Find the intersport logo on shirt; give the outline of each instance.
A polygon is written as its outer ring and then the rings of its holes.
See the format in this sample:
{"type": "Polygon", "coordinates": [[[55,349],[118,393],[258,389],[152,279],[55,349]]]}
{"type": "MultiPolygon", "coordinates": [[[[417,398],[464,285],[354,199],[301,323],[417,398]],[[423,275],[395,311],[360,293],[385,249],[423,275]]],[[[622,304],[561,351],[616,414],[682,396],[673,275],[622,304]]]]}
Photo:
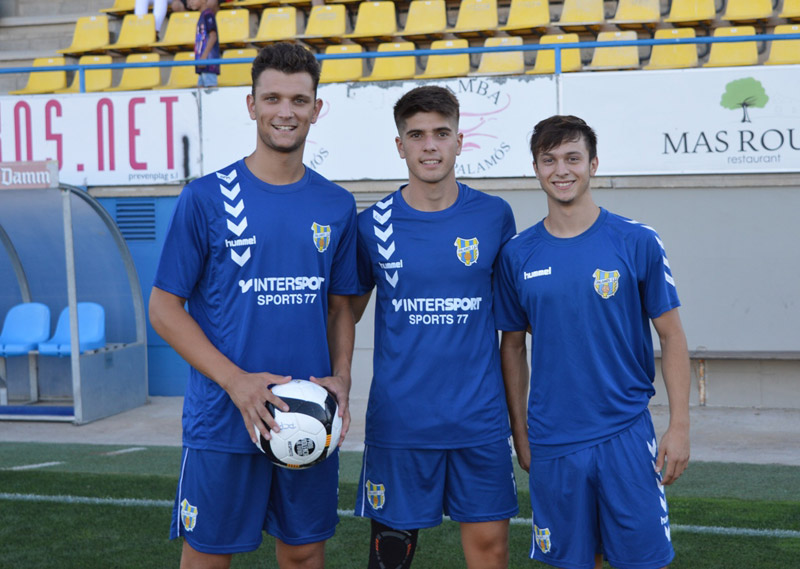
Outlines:
{"type": "Polygon", "coordinates": [[[238,284],[242,293],[253,292],[291,292],[312,290],[313,291],[319,291],[325,282],[325,278],[318,276],[282,276],[276,277],[251,278],[246,280],[240,280],[238,284]]]}

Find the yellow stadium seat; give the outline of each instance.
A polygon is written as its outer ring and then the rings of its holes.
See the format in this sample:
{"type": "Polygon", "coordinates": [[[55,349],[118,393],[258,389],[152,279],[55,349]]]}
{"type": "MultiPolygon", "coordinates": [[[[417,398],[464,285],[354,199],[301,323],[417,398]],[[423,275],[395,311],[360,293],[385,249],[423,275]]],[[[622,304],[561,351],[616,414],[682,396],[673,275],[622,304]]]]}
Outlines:
{"type": "Polygon", "coordinates": [[[499,31],[503,31],[511,35],[527,36],[532,35],[541,35],[545,33],[550,23],[550,12],[548,0],[511,0],[508,14],[508,18],[505,25],[499,27],[499,31]]]}
{"type": "Polygon", "coordinates": [[[264,46],[279,41],[293,41],[297,33],[297,21],[296,8],[288,6],[267,8],[263,11],[258,30],[255,36],[247,40],[248,43],[260,46],[264,46]]]}
{"type": "Polygon", "coordinates": [[[605,18],[603,4],[603,0],[564,0],[560,17],[558,21],[553,24],[565,31],[574,31],[597,30],[605,23],[605,18]]]}
{"type": "Polygon", "coordinates": [[[336,5],[316,5],[312,7],[306,24],[305,33],[297,38],[303,42],[318,48],[328,45],[341,43],[342,39],[346,32],[346,13],[344,4],[336,5]]]}
{"type": "MultiPolygon", "coordinates": [[[[743,66],[758,64],[758,54],[756,41],[748,41],[744,42],[720,42],[710,44],[708,61],[702,66],[706,67],[743,66]]],[[[713,37],[724,37],[747,36],[755,35],[755,28],[751,26],[741,26],[739,27],[719,27],[714,32],[713,37]]]]}
{"type": "MultiPolygon", "coordinates": [[[[122,91],[152,89],[160,85],[160,67],[128,67],[123,70],[119,85],[105,89],[105,91],[122,91]]],[[[130,64],[137,63],[155,63],[160,61],[160,55],[156,53],[136,53],[126,56],[126,63],[130,64]]]]}
{"type": "MultiPolygon", "coordinates": [[[[198,82],[198,77],[194,66],[184,65],[186,66],[177,66],[171,67],[168,81],[164,84],[155,88],[160,89],[180,89],[196,87],[198,82]]],[[[175,54],[173,61],[194,61],[194,52],[180,52],[175,54]]]]}
{"type": "MultiPolygon", "coordinates": [[[[112,86],[112,69],[85,69],[85,92],[94,92],[103,91],[112,86]]],[[[109,55],[85,55],[79,58],[78,64],[82,66],[88,66],[106,64],[112,64],[112,57],[109,55]]],[[[72,83],[65,89],[60,89],[55,92],[59,93],[80,93],[80,73],[76,70],[72,83]]]]}
{"type": "Polygon", "coordinates": [[[123,19],[117,41],[104,47],[106,51],[111,51],[123,54],[139,51],[150,51],[157,38],[154,15],[149,13],[141,16],[133,14],[126,15],[123,19]]]}
{"type": "Polygon", "coordinates": [[[737,24],[756,23],[765,23],[768,19],[772,17],[773,11],[772,0],[727,0],[726,7],[721,19],[727,21],[737,24]]]}
{"type": "Polygon", "coordinates": [[[700,25],[709,26],[716,16],[715,0],[672,0],[670,11],[668,16],[664,18],[664,22],[671,23],[678,26],[695,26],[700,25]]]}
{"type": "Polygon", "coordinates": [[[407,40],[413,41],[441,39],[447,27],[446,10],[446,4],[444,0],[413,0],[409,6],[404,30],[395,34],[407,40]]]}
{"type": "MultiPolygon", "coordinates": [[[[372,72],[367,76],[360,79],[363,81],[382,81],[408,79],[412,79],[416,72],[416,59],[414,55],[409,56],[387,57],[374,58],[372,72]]],[[[415,50],[415,46],[413,42],[390,42],[379,44],[377,51],[381,53],[385,52],[404,51],[411,51],[415,50]]]]}
{"type": "Polygon", "coordinates": [[[782,8],[779,17],[791,20],[800,20],[800,0],[784,0],[782,8]]]}
{"type": "MultiPolygon", "coordinates": [[[[22,89],[8,92],[12,95],[20,95],[52,93],[60,89],[66,88],[66,71],[52,71],[30,72],[26,86],[22,89]]],[[[47,67],[60,66],[65,64],[65,57],[46,57],[33,59],[33,67],[47,67]]]]}
{"type": "Polygon", "coordinates": [[[99,12],[117,17],[121,17],[127,14],[134,12],[136,0],[115,0],[113,5],[111,7],[100,9],[99,12]]]}
{"type": "Polygon", "coordinates": [[[277,0],[235,0],[232,2],[221,4],[221,7],[229,7],[233,8],[244,7],[259,7],[278,3],[277,0]]]}
{"type": "MultiPolygon", "coordinates": [[[[595,47],[591,63],[583,69],[592,71],[605,70],[633,69],[639,67],[638,47],[634,45],[629,46],[621,46],[595,47]]],[[[597,42],[635,41],[638,39],[636,31],[631,31],[603,32],[598,33],[597,42]]]]}
{"type": "Polygon", "coordinates": [[[622,29],[654,29],[661,20],[660,5],[660,0],[620,0],[613,19],[607,22],[614,25],[622,29]]]}
{"type": "MultiPolygon", "coordinates": [[[[769,42],[769,57],[764,63],[769,65],[784,64],[800,64],[800,40],[778,40],[769,42]]],[[[774,27],[773,35],[790,34],[800,34],[800,24],[785,24],[774,27]]]]}
{"type": "Polygon", "coordinates": [[[241,47],[245,46],[250,35],[250,29],[249,12],[247,9],[239,8],[238,9],[222,10],[218,11],[216,15],[216,22],[220,48],[223,49],[230,47],[241,47]]]}
{"type": "Polygon", "coordinates": [[[76,23],[71,45],[67,48],[57,50],[57,53],[76,56],[89,53],[103,53],[106,45],[108,45],[110,36],[109,34],[108,17],[104,15],[94,15],[79,18],[76,23]]]}
{"type": "Polygon", "coordinates": [[[222,59],[234,59],[247,58],[251,61],[247,63],[235,63],[221,65],[218,80],[218,87],[233,86],[252,85],[252,77],[251,72],[252,64],[252,60],[257,56],[258,50],[254,48],[245,48],[241,49],[229,49],[224,51],[222,55],[222,59]]]}
{"type": "MultiPolygon", "coordinates": [[[[653,45],[648,63],[643,69],[671,69],[696,67],[698,63],[697,44],[665,44],[663,45],[653,45]]],[[[696,36],[694,28],[685,27],[679,28],[660,29],[655,32],[654,40],[664,39],[695,38],[696,36]]]]}
{"type": "MultiPolygon", "coordinates": [[[[359,81],[363,76],[363,59],[359,58],[349,58],[347,59],[326,59],[321,61],[321,68],[320,83],[359,81]]],[[[347,45],[334,45],[326,47],[325,54],[363,53],[363,49],[361,45],[346,44],[347,45]]]]}
{"type": "Polygon", "coordinates": [[[193,11],[173,12],[169,17],[162,41],[154,42],[153,47],[170,52],[183,51],[189,49],[194,49],[197,25],[200,16],[200,12],[193,11]]]}
{"type": "Polygon", "coordinates": [[[464,0],[459,4],[458,14],[455,26],[446,31],[460,38],[478,38],[496,35],[498,24],[497,0],[464,0]]]}
{"type": "Polygon", "coordinates": [[[364,1],[359,4],[354,31],[350,34],[346,34],[344,37],[358,43],[363,44],[375,43],[379,41],[390,41],[397,32],[395,6],[393,1],[364,1]]]}
{"type": "MultiPolygon", "coordinates": [[[[551,74],[555,73],[555,51],[550,49],[537,51],[534,68],[526,73],[530,74],[551,74]]],[[[570,48],[561,50],[561,72],[567,72],[581,71],[582,67],[579,48],[570,48]]],[[[579,43],[579,37],[577,33],[571,33],[569,34],[561,34],[545,35],[540,38],[539,45],[548,45],[562,43],[579,43]]]]}
{"type": "MultiPolygon", "coordinates": [[[[520,74],[525,72],[525,65],[522,51],[506,51],[504,52],[485,52],[481,54],[480,61],[477,71],[471,75],[489,75],[520,74]]],[[[521,46],[523,43],[522,37],[516,36],[510,37],[501,37],[487,38],[484,43],[484,47],[513,46],[521,46]]]]}
{"type": "MultiPolygon", "coordinates": [[[[468,53],[461,54],[441,54],[429,55],[423,73],[415,76],[415,78],[424,79],[433,78],[466,76],[470,71],[470,62],[468,53]]],[[[438,40],[431,43],[430,50],[445,50],[465,48],[470,47],[467,39],[455,39],[453,40],[438,40]]]]}

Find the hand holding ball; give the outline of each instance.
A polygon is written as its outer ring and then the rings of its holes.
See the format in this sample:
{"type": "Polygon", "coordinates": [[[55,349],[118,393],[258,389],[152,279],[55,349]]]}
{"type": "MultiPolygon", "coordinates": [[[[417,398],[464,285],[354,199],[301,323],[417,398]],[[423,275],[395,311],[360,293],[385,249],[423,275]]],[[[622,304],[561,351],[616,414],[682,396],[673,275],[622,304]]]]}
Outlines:
{"type": "Polygon", "coordinates": [[[282,467],[297,469],[307,468],[322,461],[334,452],[341,436],[342,420],[338,413],[338,405],[334,396],[321,386],[306,380],[295,379],[283,384],[275,385],[271,391],[289,406],[289,412],[284,412],[267,402],[267,409],[280,427],[280,432],[271,432],[272,439],[267,440],[260,436],[257,446],[275,464],[282,467]]]}

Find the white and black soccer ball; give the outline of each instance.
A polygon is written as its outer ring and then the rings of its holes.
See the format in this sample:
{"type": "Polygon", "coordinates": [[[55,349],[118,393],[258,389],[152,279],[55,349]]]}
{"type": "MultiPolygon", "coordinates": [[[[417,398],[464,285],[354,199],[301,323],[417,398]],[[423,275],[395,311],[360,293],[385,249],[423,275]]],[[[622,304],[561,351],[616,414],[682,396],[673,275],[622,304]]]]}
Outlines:
{"type": "Polygon", "coordinates": [[[287,383],[274,386],[271,391],[289,406],[289,412],[284,412],[266,401],[267,408],[280,427],[280,432],[271,431],[271,439],[267,440],[260,436],[257,446],[275,464],[282,467],[294,469],[308,468],[322,461],[334,452],[338,444],[342,427],[342,420],[338,413],[338,405],[334,396],[321,386],[308,380],[294,379],[287,383]]]}

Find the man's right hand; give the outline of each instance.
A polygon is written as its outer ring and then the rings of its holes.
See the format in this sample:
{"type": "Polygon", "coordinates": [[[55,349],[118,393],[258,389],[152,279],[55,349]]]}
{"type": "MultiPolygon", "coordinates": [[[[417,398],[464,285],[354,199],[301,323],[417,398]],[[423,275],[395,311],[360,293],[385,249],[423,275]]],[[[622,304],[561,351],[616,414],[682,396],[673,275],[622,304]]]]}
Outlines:
{"type": "Polygon", "coordinates": [[[288,383],[292,376],[279,376],[266,372],[254,373],[238,372],[224,381],[223,387],[241,413],[246,428],[254,444],[258,442],[260,436],[267,440],[271,439],[270,430],[280,431],[279,427],[267,409],[265,402],[269,402],[282,411],[289,411],[289,406],[278,397],[272,393],[271,385],[288,383]]]}

